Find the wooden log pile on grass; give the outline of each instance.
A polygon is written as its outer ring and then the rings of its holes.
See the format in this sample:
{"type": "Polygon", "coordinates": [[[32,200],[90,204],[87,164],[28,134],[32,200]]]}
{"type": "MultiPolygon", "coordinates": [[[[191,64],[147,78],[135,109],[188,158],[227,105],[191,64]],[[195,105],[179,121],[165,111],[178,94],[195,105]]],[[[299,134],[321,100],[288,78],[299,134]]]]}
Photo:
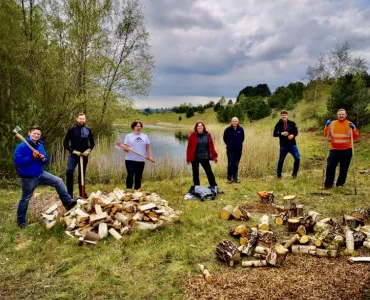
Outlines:
{"type": "MultiPolygon", "coordinates": [[[[116,188],[112,193],[104,194],[100,191],[91,194],[87,200],[77,200],[77,204],[74,208],[67,212],[59,219],[66,226],[66,234],[71,237],[76,238],[83,242],[95,244],[101,239],[103,239],[110,234],[117,240],[121,239],[123,235],[127,234],[132,230],[156,229],[167,223],[171,223],[179,221],[183,212],[175,210],[169,206],[167,201],[161,198],[155,193],[150,194],[143,191],[139,191],[132,193],[126,193],[122,190],[116,188]]],[[[41,215],[48,229],[52,228],[57,222],[58,209],[56,203],[41,215]]]]}

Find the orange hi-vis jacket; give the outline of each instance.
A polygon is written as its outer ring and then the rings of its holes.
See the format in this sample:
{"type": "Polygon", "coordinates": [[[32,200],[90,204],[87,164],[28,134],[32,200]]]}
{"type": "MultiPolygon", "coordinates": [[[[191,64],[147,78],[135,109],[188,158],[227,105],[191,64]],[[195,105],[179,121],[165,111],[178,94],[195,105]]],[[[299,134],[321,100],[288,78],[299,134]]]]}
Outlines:
{"type": "Polygon", "coordinates": [[[343,150],[352,148],[351,137],[352,132],[353,134],[353,139],[358,139],[359,135],[359,133],[356,127],[352,130],[351,131],[350,125],[350,121],[346,120],[342,121],[336,120],[331,122],[329,126],[325,127],[324,132],[324,136],[328,136],[330,133],[331,148],[335,150],[343,150]]]}

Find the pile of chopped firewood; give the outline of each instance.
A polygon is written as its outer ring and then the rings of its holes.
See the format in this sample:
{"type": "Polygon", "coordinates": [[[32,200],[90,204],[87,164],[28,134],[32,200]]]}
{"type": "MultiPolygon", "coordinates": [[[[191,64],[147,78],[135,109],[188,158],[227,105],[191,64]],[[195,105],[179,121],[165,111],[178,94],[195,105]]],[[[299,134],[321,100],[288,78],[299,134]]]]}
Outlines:
{"type": "MultiPolygon", "coordinates": [[[[107,237],[108,232],[117,239],[121,239],[123,234],[127,234],[133,229],[156,229],[164,224],[179,221],[182,212],[175,210],[169,206],[167,201],[161,198],[155,193],[150,194],[143,191],[125,192],[117,188],[112,193],[104,194],[100,191],[91,194],[87,200],[79,199],[76,206],[59,219],[67,227],[66,234],[87,243],[95,244],[101,239],[107,237]]],[[[55,204],[42,214],[43,221],[48,229],[52,228],[56,223],[58,218],[58,206],[55,204]]]]}
{"type": "MultiPolygon", "coordinates": [[[[343,215],[343,221],[340,223],[331,218],[323,218],[321,214],[315,211],[303,212],[303,205],[296,204],[296,196],[288,196],[284,197],[284,205],[278,205],[267,199],[272,197],[272,192],[258,192],[260,200],[266,204],[273,206],[278,214],[272,215],[275,226],[287,225],[287,231],[295,234],[284,241],[282,240],[278,241],[276,234],[270,229],[270,216],[266,214],[260,218],[255,228],[250,228],[243,224],[238,226],[229,228],[229,233],[233,236],[239,238],[240,245],[238,248],[232,241],[224,240],[216,247],[216,254],[218,258],[231,266],[240,259],[241,256],[247,256],[248,260],[242,261],[242,266],[247,267],[268,266],[281,266],[285,258],[289,251],[295,254],[301,253],[314,255],[320,257],[336,257],[341,254],[353,256],[356,255],[356,250],[363,246],[370,249],[370,226],[366,226],[370,221],[370,210],[360,209],[355,209],[348,215],[343,215]]],[[[227,206],[220,211],[221,218],[228,219],[228,215],[233,216],[233,210],[231,206],[227,206]]],[[[243,211],[247,211],[247,207],[241,206],[243,211]]]]}

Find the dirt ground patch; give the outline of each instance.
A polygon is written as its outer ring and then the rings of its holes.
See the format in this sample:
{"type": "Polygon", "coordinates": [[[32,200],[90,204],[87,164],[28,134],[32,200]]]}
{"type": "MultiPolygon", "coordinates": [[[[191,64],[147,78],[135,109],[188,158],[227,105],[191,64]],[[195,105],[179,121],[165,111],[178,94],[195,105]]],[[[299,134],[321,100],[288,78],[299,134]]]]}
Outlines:
{"type": "Polygon", "coordinates": [[[318,299],[349,299],[356,300],[369,299],[370,281],[370,265],[365,263],[349,263],[346,257],[342,257],[334,259],[312,257],[307,255],[288,255],[283,267],[281,268],[256,268],[232,269],[223,272],[213,273],[214,280],[211,284],[207,284],[201,275],[196,275],[188,277],[185,281],[185,291],[188,299],[267,299],[271,300],[276,299],[305,299],[309,300],[318,299]]]}

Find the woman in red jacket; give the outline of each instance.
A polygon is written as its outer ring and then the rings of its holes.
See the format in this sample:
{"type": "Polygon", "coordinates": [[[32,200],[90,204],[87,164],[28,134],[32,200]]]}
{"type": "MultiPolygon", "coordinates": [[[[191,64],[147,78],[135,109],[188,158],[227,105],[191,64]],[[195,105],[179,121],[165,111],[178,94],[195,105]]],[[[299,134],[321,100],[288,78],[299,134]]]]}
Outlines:
{"type": "Polygon", "coordinates": [[[196,185],[200,185],[199,172],[199,164],[202,166],[206,173],[208,180],[210,186],[217,186],[216,180],[211,168],[210,160],[213,160],[216,164],[218,155],[215,149],[213,141],[211,135],[206,131],[206,127],[202,121],[198,121],[194,127],[194,131],[189,135],[188,140],[187,151],[186,156],[186,160],[188,164],[192,163],[192,170],[194,186],[196,185]]]}

